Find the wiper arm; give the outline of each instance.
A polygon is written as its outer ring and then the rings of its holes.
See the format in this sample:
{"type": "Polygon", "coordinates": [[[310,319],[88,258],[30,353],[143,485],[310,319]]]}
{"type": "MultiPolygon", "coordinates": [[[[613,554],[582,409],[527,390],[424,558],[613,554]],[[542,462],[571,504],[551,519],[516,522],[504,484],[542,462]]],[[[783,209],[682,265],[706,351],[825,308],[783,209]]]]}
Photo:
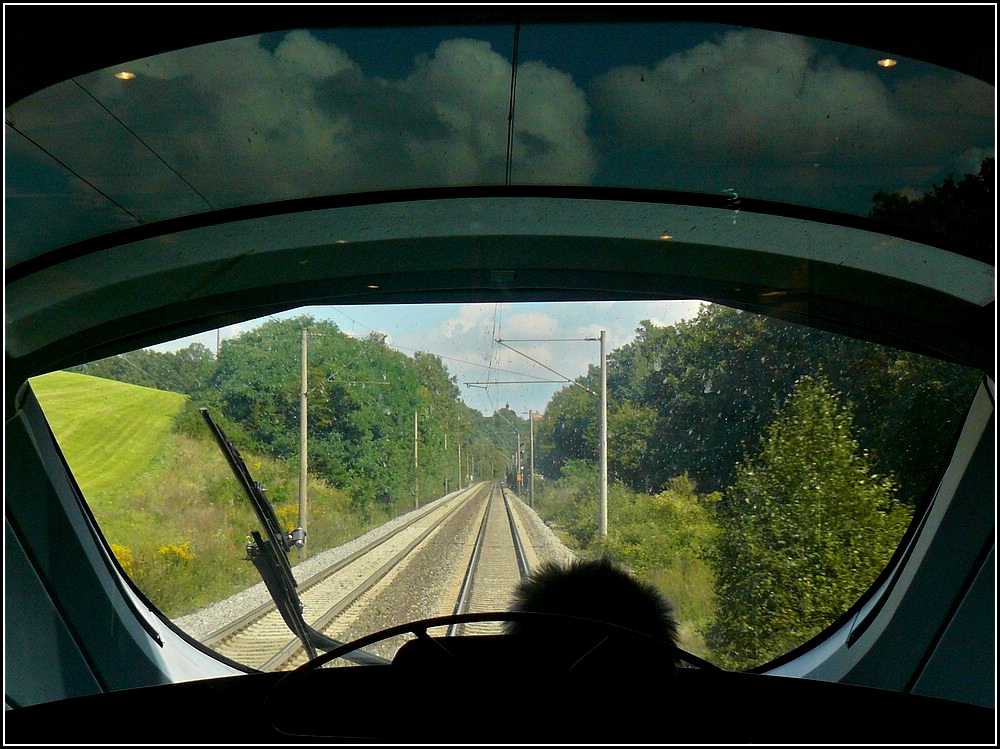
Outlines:
{"type": "MultiPolygon", "coordinates": [[[[287,626],[303,644],[310,660],[317,656],[317,651],[330,651],[344,644],[317,631],[306,622],[303,615],[304,607],[298,595],[297,587],[288,558],[288,553],[291,548],[304,542],[304,531],[300,528],[292,533],[284,532],[262,486],[253,479],[239,452],[205,408],[198,408],[239,483],[248,497],[265,532],[266,539],[257,531],[252,532],[252,541],[247,544],[247,557],[253,562],[287,626]]],[[[373,655],[360,652],[352,660],[359,663],[384,664],[385,660],[373,655]]]]}

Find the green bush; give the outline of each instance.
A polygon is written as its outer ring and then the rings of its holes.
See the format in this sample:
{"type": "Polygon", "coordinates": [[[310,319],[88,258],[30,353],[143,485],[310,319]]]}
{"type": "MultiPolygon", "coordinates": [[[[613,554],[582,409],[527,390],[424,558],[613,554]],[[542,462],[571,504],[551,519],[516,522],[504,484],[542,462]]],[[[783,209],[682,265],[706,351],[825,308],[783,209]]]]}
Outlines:
{"type": "Polygon", "coordinates": [[[868,459],[852,436],[852,415],[824,378],[801,377],[755,453],[737,467],[737,479],[720,504],[721,532],[711,559],[717,578],[718,610],[708,633],[708,642],[728,667],[745,668],[759,665],[808,641],[850,608],[869,588],[896,550],[912,512],[897,501],[895,484],[890,478],[873,474],[868,459]]]}

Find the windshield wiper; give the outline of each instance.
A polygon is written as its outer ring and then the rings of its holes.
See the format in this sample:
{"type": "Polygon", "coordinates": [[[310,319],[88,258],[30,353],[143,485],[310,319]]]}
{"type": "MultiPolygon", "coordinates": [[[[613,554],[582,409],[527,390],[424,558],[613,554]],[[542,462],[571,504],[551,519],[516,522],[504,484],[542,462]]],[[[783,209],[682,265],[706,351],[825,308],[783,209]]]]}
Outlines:
{"type": "MultiPolygon", "coordinates": [[[[317,631],[306,622],[303,615],[304,607],[298,595],[297,586],[288,557],[289,550],[304,543],[305,532],[300,528],[290,533],[284,532],[261,484],[253,479],[238,450],[205,408],[198,408],[243,490],[247,495],[264,530],[266,539],[257,531],[250,532],[253,540],[246,545],[247,557],[253,562],[287,626],[302,643],[310,660],[317,657],[317,651],[328,652],[345,644],[317,631]]],[[[388,663],[386,659],[358,650],[349,659],[356,663],[379,665],[388,663]]]]}

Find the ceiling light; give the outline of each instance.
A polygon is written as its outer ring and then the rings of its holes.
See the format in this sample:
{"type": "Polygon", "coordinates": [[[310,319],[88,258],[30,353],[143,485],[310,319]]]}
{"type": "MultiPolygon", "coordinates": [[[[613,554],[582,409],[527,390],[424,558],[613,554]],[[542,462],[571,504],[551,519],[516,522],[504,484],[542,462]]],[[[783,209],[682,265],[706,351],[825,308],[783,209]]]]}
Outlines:
{"type": "Polygon", "coordinates": [[[897,60],[890,58],[884,58],[877,61],[877,64],[881,67],[887,68],[897,66],[897,60]]]}

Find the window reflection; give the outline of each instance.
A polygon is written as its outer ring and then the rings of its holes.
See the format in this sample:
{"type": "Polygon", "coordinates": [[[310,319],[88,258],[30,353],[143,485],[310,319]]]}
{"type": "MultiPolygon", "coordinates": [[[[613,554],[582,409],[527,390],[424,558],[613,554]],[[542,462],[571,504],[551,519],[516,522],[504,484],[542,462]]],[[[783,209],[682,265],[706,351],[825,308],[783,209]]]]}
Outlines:
{"type": "Polygon", "coordinates": [[[28,228],[28,216],[51,215],[51,221],[78,240],[118,228],[209,210],[291,198],[401,189],[509,184],[660,189],[718,196],[732,190],[745,197],[866,215],[877,191],[913,196],[925,194],[952,175],[974,174],[994,150],[993,86],[901,57],[893,67],[878,67],[876,53],[789,34],[716,25],[682,23],[601,25],[478,26],[405,29],[303,29],[223,41],[125,63],[134,80],[119,79],[123,66],[92,72],[9,106],[7,153],[17,161],[9,189],[8,236],[15,257],[56,246],[56,238],[28,228]],[[950,106],[927,108],[927,101],[948,101],[950,106]]]}

